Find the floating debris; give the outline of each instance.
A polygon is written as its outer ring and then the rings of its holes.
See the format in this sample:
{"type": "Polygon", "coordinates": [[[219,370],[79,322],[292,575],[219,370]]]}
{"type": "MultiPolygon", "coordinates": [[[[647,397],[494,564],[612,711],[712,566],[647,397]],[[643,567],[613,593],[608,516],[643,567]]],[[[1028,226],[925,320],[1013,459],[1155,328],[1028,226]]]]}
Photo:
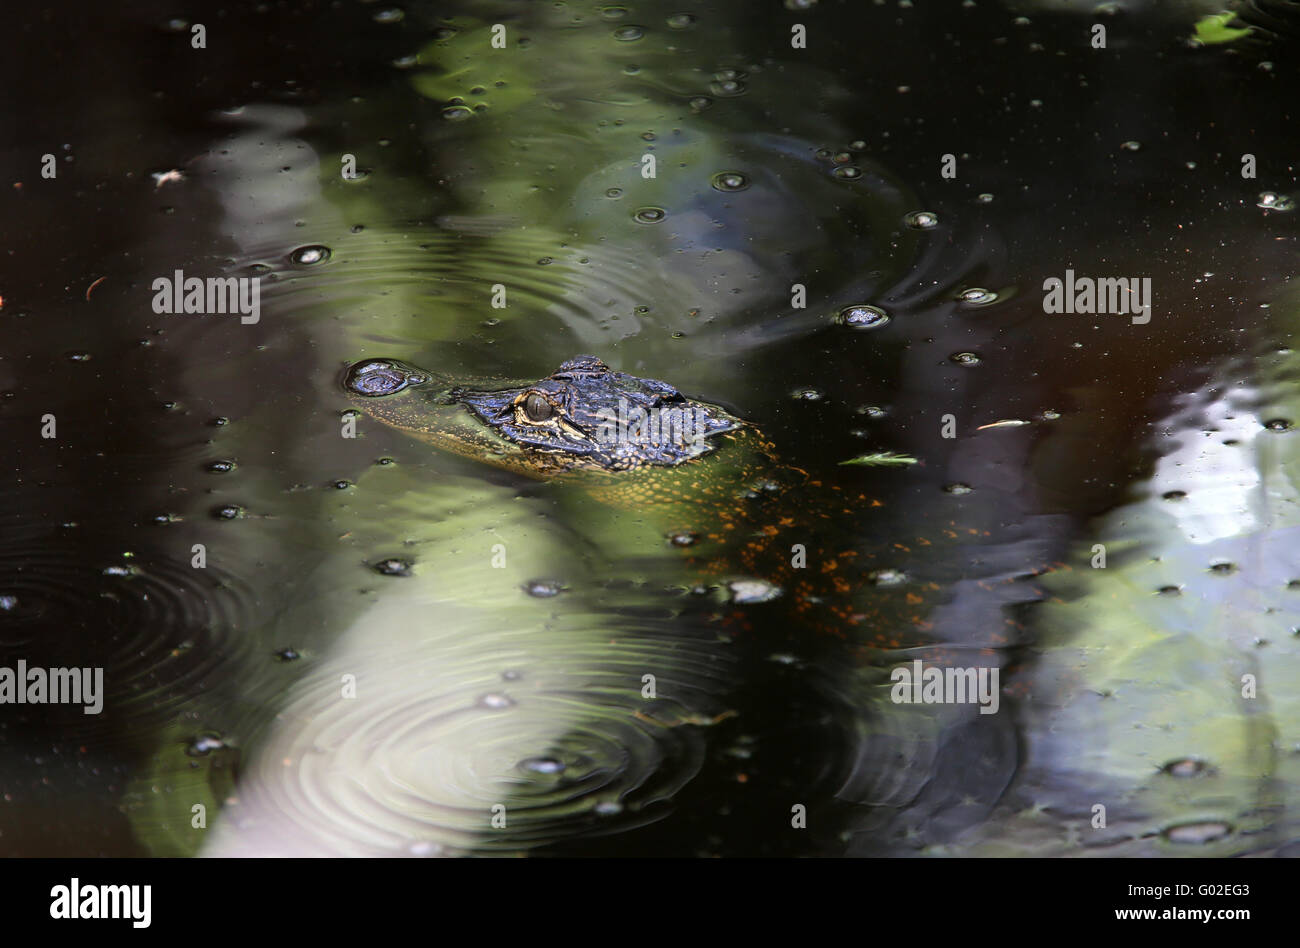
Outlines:
{"type": "Polygon", "coordinates": [[[878,452],[872,454],[862,455],[852,459],[839,462],[840,465],[885,466],[905,466],[919,463],[919,459],[911,456],[894,452],[878,452]]]}

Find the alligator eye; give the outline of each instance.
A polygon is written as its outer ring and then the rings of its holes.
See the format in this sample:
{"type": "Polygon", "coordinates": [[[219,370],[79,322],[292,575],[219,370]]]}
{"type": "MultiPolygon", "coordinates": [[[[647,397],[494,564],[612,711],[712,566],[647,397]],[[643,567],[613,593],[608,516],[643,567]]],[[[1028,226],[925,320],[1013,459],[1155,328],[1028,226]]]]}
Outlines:
{"type": "Polygon", "coordinates": [[[524,403],[524,413],[529,420],[535,422],[542,422],[550,418],[554,410],[552,404],[544,397],[536,393],[530,393],[524,403]]]}
{"type": "Polygon", "coordinates": [[[345,383],[347,388],[356,394],[368,396],[379,396],[391,394],[402,390],[409,384],[421,382],[422,378],[410,375],[402,370],[398,364],[384,359],[358,363],[350,369],[345,383]]]}

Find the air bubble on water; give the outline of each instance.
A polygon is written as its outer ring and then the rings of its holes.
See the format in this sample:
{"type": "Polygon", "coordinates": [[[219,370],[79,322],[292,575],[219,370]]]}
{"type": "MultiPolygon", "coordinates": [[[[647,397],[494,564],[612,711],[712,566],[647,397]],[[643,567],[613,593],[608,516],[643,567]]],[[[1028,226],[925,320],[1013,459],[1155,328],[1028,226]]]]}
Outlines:
{"type": "Polygon", "coordinates": [[[728,171],[715,174],[711,179],[711,186],[717,190],[727,192],[741,191],[747,189],[750,185],[749,179],[741,172],[728,171]]]}
{"type": "Polygon", "coordinates": [[[699,538],[697,534],[686,531],[682,531],[670,535],[669,540],[672,545],[678,547],[687,547],[695,544],[699,538]]]}
{"type": "Polygon", "coordinates": [[[838,321],[844,325],[854,329],[869,329],[880,328],[890,322],[890,316],[881,309],[865,304],[854,304],[840,310],[837,317],[838,321]]]}
{"type": "Polygon", "coordinates": [[[397,58],[391,61],[391,65],[399,69],[409,69],[419,64],[419,56],[416,54],[409,54],[397,58]]]}
{"type": "Polygon", "coordinates": [[[558,595],[565,589],[560,582],[552,580],[532,580],[524,584],[523,589],[528,595],[538,598],[550,598],[558,595]]]}
{"type": "Polygon", "coordinates": [[[987,305],[998,300],[997,294],[987,289],[980,287],[972,287],[962,291],[957,297],[962,303],[973,306],[978,306],[987,305]]]}
{"type": "Polygon", "coordinates": [[[387,558],[374,563],[371,568],[381,575],[393,577],[412,577],[412,562],[398,558],[387,558]]]}
{"type": "Polygon", "coordinates": [[[290,646],[276,650],[273,654],[276,659],[281,662],[289,662],[298,660],[301,657],[299,652],[290,646]]]}
{"type": "Polygon", "coordinates": [[[624,807],[619,801],[602,801],[593,806],[593,812],[599,815],[605,816],[618,814],[622,812],[624,807]]]}
{"type": "Polygon", "coordinates": [[[832,173],[838,178],[845,180],[855,180],[861,177],[862,173],[860,169],[854,166],[842,166],[834,168],[832,173]]]}
{"type": "Polygon", "coordinates": [[[323,245],[308,245],[295,249],[289,256],[290,261],[297,265],[307,266],[319,264],[329,260],[332,252],[329,248],[323,245]]]}
{"type": "Polygon", "coordinates": [[[515,702],[508,696],[497,693],[482,694],[476,703],[481,707],[496,710],[503,710],[514,706],[515,702]]]}
{"type": "Polygon", "coordinates": [[[730,78],[726,79],[716,79],[710,83],[710,90],[716,95],[724,97],[734,97],[739,96],[745,93],[746,89],[745,83],[739,79],[730,78]]]}
{"type": "Polygon", "coordinates": [[[994,194],[985,192],[978,195],[976,199],[978,203],[986,204],[991,203],[994,199],[994,194]]]}
{"type": "Polygon", "coordinates": [[[185,752],[188,756],[195,757],[206,756],[212,752],[224,749],[226,745],[223,740],[218,734],[212,732],[196,736],[186,747],[185,752]]]}
{"type": "Polygon", "coordinates": [[[645,31],[642,27],[633,25],[627,25],[616,29],[613,34],[614,38],[621,42],[633,42],[642,39],[645,31]]]}
{"type": "Polygon", "coordinates": [[[1162,499],[1169,501],[1176,501],[1185,499],[1187,496],[1187,492],[1180,490],[1171,490],[1162,494],[1162,499]]]}
{"type": "Polygon", "coordinates": [[[1279,211],[1287,211],[1293,209],[1294,203],[1290,197],[1273,192],[1263,192],[1258,197],[1257,202],[1257,206],[1264,209],[1279,211]]]}
{"type": "Polygon", "coordinates": [[[340,479],[335,481],[330,485],[337,490],[345,490],[350,488],[354,485],[348,480],[344,479],[340,479]]]}
{"type": "Polygon", "coordinates": [[[670,28],[679,30],[689,28],[696,23],[696,17],[688,13],[679,13],[671,15],[667,18],[666,23],[670,28]]]}
{"type": "Polygon", "coordinates": [[[1172,826],[1163,831],[1163,835],[1171,842],[1178,844],[1195,844],[1200,845],[1220,840],[1232,832],[1232,828],[1228,823],[1213,821],[1203,821],[1172,826]]]}
{"type": "Polygon", "coordinates": [[[600,12],[603,17],[607,19],[617,19],[621,18],[627,14],[627,8],[615,5],[610,5],[600,8],[600,12]]]}
{"type": "Polygon", "coordinates": [[[1181,595],[1182,589],[1180,586],[1174,585],[1166,585],[1157,589],[1157,594],[1164,597],[1176,597],[1181,595]]]}
{"type": "Polygon", "coordinates": [[[884,587],[901,585],[907,581],[907,575],[901,570],[889,568],[869,572],[866,577],[872,585],[884,587]]]}
{"type": "Polygon", "coordinates": [[[1059,411],[1047,409],[1038,414],[1041,420],[1050,421],[1061,419],[1061,414],[1059,411]]]}
{"type": "Polygon", "coordinates": [[[216,519],[229,520],[243,519],[246,515],[245,509],[239,505],[231,504],[225,504],[214,508],[211,512],[212,516],[216,519]]]}
{"type": "Polygon", "coordinates": [[[1120,147],[1125,150],[1135,152],[1141,149],[1141,143],[1131,140],[1123,143],[1120,147]]]}
{"type": "Polygon", "coordinates": [[[969,485],[964,483],[956,482],[945,485],[942,489],[947,493],[955,495],[963,495],[971,493],[974,489],[969,485]]]}
{"type": "Polygon", "coordinates": [[[657,207],[647,206],[636,209],[633,214],[634,219],[641,223],[654,224],[662,222],[666,217],[666,213],[664,209],[657,207]]]}
{"type": "Polygon", "coordinates": [[[1170,761],[1161,768],[1162,772],[1171,776],[1180,777],[1190,777],[1204,775],[1212,771],[1212,768],[1200,759],[1188,757],[1170,761]]]}
{"type": "Polygon", "coordinates": [[[730,593],[730,601],[737,604],[754,604],[770,601],[779,597],[782,593],[782,588],[766,581],[757,579],[740,579],[728,582],[727,586],[730,593]]]}
{"type": "Polygon", "coordinates": [[[1273,431],[1289,431],[1292,427],[1292,421],[1282,418],[1275,418],[1264,422],[1263,427],[1268,430],[1273,431]]]}
{"type": "Polygon", "coordinates": [[[786,9],[797,11],[810,9],[816,5],[819,0],[784,0],[784,5],[786,9]]]}
{"type": "Polygon", "coordinates": [[[951,361],[957,364],[967,366],[973,366],[978,364],[982,361],[977,354],[970,352],[958,352],[950,356],[951,361]]]}
{"type": "Polygon", "coordinates": [[[231,472],[236,469],[237,465],[235,461],[230,459],[219,459],[206,463],[203,469],[209,473],[219,474],[231,472]]]}
{"type": "Polygon", "coordinates": [[[904,221],[908,227],[922,230],[935,228],[938,225],[939,219],[936,213],[929,211],[915,211],[905,215],[904,221]]]}
{"type": "Polygon", "coordinates": [[[709,97],[701,96],[696,96],[689,99],[689,104],[692,110],[698,112],[704,111],[712,106],[713,102],[709,97]]]}
{"type": "Polygon", "coordinates": [[[553,775],[563,773],[566,768],[564,763],[554,758],[544,757],[537,757],[523,759],[519,764],[520,768],[538,774],[553,775]]]}
{"type": "Polygon", "coordinates": [[[441,113],[443,119],[450,121],[461,121],[473,117],[474,111],[466,106],[460,105],[452,105],[443,109],[441,113]]]}
{"type": "Polygon", "coordinates": [[[815,389],[810,388],[796,389],[792,394],[795,399],[807,401],[819,401],[824,397],[823,393],[815,389]]]}
{"type": "Polygon", "coordinates": [[[1235,563],[1228,561],[1215,561],[1209,567],[1211,572],[1221,575],[1229,575],[1235,573],[1238,568],[1235,563]]]}

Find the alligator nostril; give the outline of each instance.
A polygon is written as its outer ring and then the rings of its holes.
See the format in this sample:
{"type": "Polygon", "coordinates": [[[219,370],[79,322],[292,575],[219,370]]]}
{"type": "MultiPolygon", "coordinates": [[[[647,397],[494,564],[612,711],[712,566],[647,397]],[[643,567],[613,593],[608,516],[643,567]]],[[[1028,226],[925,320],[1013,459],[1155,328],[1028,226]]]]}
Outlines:
{"type": "Polygon", "coordinates": [[[412,384],[417,384],[426,380],[423,376],[409,373],[398,363],[386,360],[371,360],[355,364],[349,371],[345,381],[346,388],[353,393],[365,396],[380,396],[392,394],[400,391],[412,384]]]}

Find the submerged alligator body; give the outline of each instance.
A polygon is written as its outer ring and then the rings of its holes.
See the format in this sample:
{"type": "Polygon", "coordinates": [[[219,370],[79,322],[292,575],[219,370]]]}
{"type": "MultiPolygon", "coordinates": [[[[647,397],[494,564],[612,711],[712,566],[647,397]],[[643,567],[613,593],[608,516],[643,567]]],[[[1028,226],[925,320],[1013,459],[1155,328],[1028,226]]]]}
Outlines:
{"type": "MultiPolygon", "coordinates": [[[[848,536],[829,546],[823,538],[847,519],[881,505],[879,499],[817,479],[781,460],[760,429],[713,404],[688,398],[665,382],[614,371],[596,357],[585,355],[566,361],[549,377],[533,382],[503,383],[456,381],[394,359],[367,359],[348,368],[342,384],[358,407],[384,423],[441,449],[526,476],[571,486],[608,507],[635,511],[675,545],[686,550],[693,581],[730,583],[739,600],[788,595],[800,620],[867,649],[936,647],[927,615],[944,591],[932,582],[900,590],[902,573],[890,567],[890,540],[848,536]]],[[[926,548],[958,539],[951,530],[946,537],[916,538],[926,548]]],[[[931,648],[926,659],[941,664],[949,659],[941,649],[931,648]]]]}
{"type": "Polygon", "coordinates": [[[703,575],[759,575],[778,591],[785,574],[780,556],[770,562],[776,528],[764,518],[794,525],[790,487],[807,482],[803,472],[782,465],[760,430],[714,404],[687,398],[666,382],[614,371],[596,357],[584,355],[566,361],[551,376],[534,382],[477,384],[454,381],[394,359],[360,361],[348,370],[343,385],[365,412],[391,426],[442,449],[528,477],[573,486],[604,505],[641,514],[680,547],[692,547],[694,567],[703,575]]]}

